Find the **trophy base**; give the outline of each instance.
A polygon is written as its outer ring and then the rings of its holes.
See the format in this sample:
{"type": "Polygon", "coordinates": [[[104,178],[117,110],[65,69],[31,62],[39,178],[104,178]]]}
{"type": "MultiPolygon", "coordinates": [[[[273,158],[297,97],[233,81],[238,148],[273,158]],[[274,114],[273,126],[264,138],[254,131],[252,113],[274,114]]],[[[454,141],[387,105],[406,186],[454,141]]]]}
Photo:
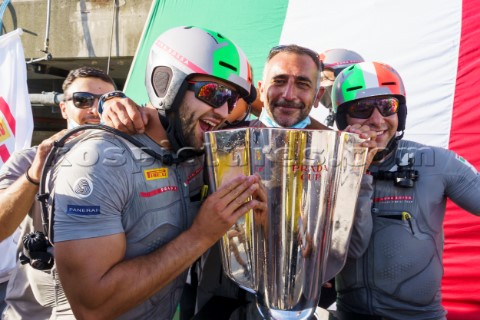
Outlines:
{"type": "Polygon", "coordinates": [[[257,304],[257,309],[258,307],[259,312],[264,319],[285,320],[295,319],[322,320],[337,319],[332,316],[328,310],[318,307],[304,310],[300,311],[272,310],[265,307],[257,304]]]}
{"type": "Polygon", "coordinates": [[[264,306],[257,305],[258,309],[259,309],[260,313],[264,319],[279,320],[310,320],[314,319],[323,320],[328,320],[328,318],[315,318],[314,314],[315,312],[315,308],[310,308],[302,310],[295,311],[283,310],[273,309],[269,309],[264,306]]]}

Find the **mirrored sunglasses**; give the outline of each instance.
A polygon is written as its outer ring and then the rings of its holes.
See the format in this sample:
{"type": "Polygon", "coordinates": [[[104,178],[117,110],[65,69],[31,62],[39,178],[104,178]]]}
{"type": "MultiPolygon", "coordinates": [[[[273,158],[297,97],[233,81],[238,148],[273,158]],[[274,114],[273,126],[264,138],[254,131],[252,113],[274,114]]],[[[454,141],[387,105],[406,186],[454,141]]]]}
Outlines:
{"type": "Polygon", "coordinates": [[[70,98],[65,99],[65,101],[68,101],[73,100],[73,103],[75,107],[82,109],[90,108],[94,105],[95,99],[99,99],[102,95],[103,94],[95,94],[88,92],[74,92],[70,98]]]}
{"type": "Polygon", "coordinates": [[[235,91],[215,82],[203,81],[194,82],[189,80],[187,89],[194,92],[196,98],[206,103],[214,108],[219,108],[227,102],[228,106],[228,112],[230,113],[233,109],[236,103],[239,98],[239,94],[235,91]]]}
{"type": "Polygon", "coordinates": [[[397,98],[391,97],[387,98],[379,98],[363,99],[355,102],[350,105],[347,112],[349,116],[353,118],[364,119],[368,119],[372,114],[376,107],[380,113],[383,117],[387,117],[397,113],[399,108],[399,102],[397,98]]]}

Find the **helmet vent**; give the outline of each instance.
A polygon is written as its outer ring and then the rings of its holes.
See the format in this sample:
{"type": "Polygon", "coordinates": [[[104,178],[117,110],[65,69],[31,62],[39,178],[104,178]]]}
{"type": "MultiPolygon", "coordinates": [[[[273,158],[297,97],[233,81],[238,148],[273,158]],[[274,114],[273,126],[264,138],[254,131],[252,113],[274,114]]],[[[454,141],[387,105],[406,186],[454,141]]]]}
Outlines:
{"type": "Polygon", "coordinates": [[[154,91],[157,96],[161,98],[165,96],[170,84],[172,77],[172,70],[168,67],[164,66],[160,66],[155,68],[152,74],[152,83],[154,91]]]}
{"type": "Polygon", "coordinates": [[[234,66],[222,61],[220,61],[219,64],[220,65],[224,67],[228,68],[236,72],[237,72],[237,68],[235,67],[234,66]]]}
{"type": "Polygon", "coordinates": [[[351,87],[346,89],[346,91],[354,91],[364,88],[361,86],[354,86],[356,87],[351,87]]]}
{"type": "Polygon", "coordinates": [[[387,86],[390,85],[397,85],[397,83],[395,82],[384,82],[381,84],[387,86]]]}

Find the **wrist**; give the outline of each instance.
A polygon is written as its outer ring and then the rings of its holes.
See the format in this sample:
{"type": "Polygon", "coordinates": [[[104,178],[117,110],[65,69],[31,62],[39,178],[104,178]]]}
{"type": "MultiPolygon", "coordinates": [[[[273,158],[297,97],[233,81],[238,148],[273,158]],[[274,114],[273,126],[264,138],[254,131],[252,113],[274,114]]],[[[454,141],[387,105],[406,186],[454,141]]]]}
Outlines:
{"type": "Polygon", "coordinates": [[[98,107],[98,112],[101,116],[104,111],[105,110],[104,105],[105,102],[113,98],[126,98],[127,96],[121,91],[113,91],[104,94],[99,98],[98,107]]]}
{"type": "Polygon", "coordinates": [[[39,186],[39,179],[38,181],[34,179],[29,175],[29,171],[31,167],[32,166],[29,166],[26,171],[25,173],[25,177],[27,180],[27,181],[36,186],[39,186]]]}

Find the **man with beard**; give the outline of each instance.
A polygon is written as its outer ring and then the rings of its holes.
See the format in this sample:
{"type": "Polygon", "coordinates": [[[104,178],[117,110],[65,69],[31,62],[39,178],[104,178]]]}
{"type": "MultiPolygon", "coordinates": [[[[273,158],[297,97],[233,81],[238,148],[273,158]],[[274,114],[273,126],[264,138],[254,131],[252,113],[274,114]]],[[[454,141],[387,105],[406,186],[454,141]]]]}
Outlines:
{"type": "MultiPolygon", "coordinates": [[[[316,52],[301,46],[292,44],[277,46],[271,49],[264,67],[263,78],[258,84],[260,99],[264,104],[259,119],[243,125],[258,127],[295,128],[302,129],[330,129],[308,116],[311,109],[318,106],[319,98],[321,64],[316,52]]],[[[202,258],[192,270],[193,279],[198,274],[199,280],[196,306],[197,312],[194,319],[229,319],[252,319],[260,317],[256,309],[254,296],[248,293],[223,274],[221,263],[219,243],[217,243],[202,258]],[[237,308],[246,304],[248,308],[237,308]],[[230,315],[234,309],[237,309],[231,317],[230,315]]],[[[141,108],[139,113],[134,105],[116,103],[110,104],[101,117],[109,124],[126,132],[133,133],[139,130],[145,130],[146,118],[149,122],[157,120],[151,108],[141,108]]],[[[350,126],[346,131],[360,134],[363,139],[375,138],[375,132],[370,131],[368,127],[350,126]]],[[[375,148],[375,141],[365,141],[361,146],[375,148]]],[[[369,198],[371,190],[363,190],[364,197],[369,198]]],[[[191,319],[191,314],[182,315],[182,319],[191,319]]],[[[361,224],[362,215],[356,221],[361,224]]],[[[184,304],[180,312],[185,311],[184,304]]],[[[186,305],[194,303],[189,300],[186,305]]],[[[147,130],[152,126],[148,123],[147,130]]],[[[365,179],[372,179],[368,175],[365,179]]],[[[196,286],[195,280],[192,285],[196,286]]]]}
{"type": "MultiPolygon", "coordinates": [[[[318,106],[319,98],[321,63],[317,54],[308,48],[292,44],[276,46],[270,50],[264,68],[262,81],[258,82],[259,94],[264,106],[258,120],[251,121],[248,126],[257,127],[290,128],[305,129],[330,129],[309,116],[311,109],[318,106]]],[[[201,264],[203,268],[200,272],[197,299],[197,307],[200,311],[196,315],[194,319],[210,319],[221,314],[223,318],[236,319],[261,319],[254,302],[255,297],[241,288],[223,274],[221,267],[220,250],[218,242],[202,259],[201,264]]],[[[365,126],[355,125],[344,129],[349,132],[357,133],[364,138],[375,138],[375,133],[365,126]]],[[[361,198],[369,199],[371,195],[371,187],[361,190],[361,198]]],[[[357,214],[356,227],[362,229],[364,214],[357,214]]],[[[375,141],[365,141],[362,146],[372,148],[376,146],[375,141]]],[[[335,300],[330,298],[323,304],[328,305],[335,300]]],[[[366,181],[372,178],[366,175],[366,181]]],[[[360,253],[350,253],[355,256],[360,253]]],[[[359,252],[364,252],[362,247],[359,252]]],[[[370,156],[373,157],[375,150],[370,156]]]]}
{"type": "Polygon", "coordinates": [[[319,100],[318,99],[320,86],[319,75],[321,71],[321,65],[317,53],[307,48],[293,44],[277,46],[271,49],[267,58],[264,68],[262,81],[258,81],[258,87],[260,98],[264,106],[260,115],[258,121],[252,121],[249,126],[257,126],[310,129],[329,129],[317,121],[308,116],[313,107],[318,107],[319,100]]]}
{"type": "MultiPolygon", "coordinates": [[[[171,319],[175,313],[187,275],[187,269],[232,226],[235,221],[250,209],[265,210],[265,198],[258,177],[240,175],[219,188],[205,199],[203,193],[203,156],[200,151],[204,133],[220,126],[239,97],[247,97],[250,91],[249,64],[240,48],[217,32],[195,27],[177,27],[167,31],[158,37],[151,49],[146,72],[146,86],[152,106],[159,110],[160,116],[152,119],[146,134],[134,135],[128,139],[102,131],[88,132],[66,147],[71,149],[60,158],[51,171],[52,179],[49,188],[55,203],[52,240],[55,244],[55,258],[62,283],[75,315],[79,318],[171,319]]],[[[99,110],[105,105],[135,105],[121,92],[115,91],[102,96],[99,110]]]]}
{"type": "MultiPolygon", "coordinates": [[[[0,239],[6,237],[18,227],[20,231],[20,239],[36,237],[32,236],[33,232],[43,230],[39,202],[35,201],[35,196],[39,189],[39,181],[45,160],[55,141],[62,137],[66,129],[41,142],[38,146],[15,152],[1,168],[0,173],[0,239]]],[[[19,241],[19,250],[22,255],[11,275],[6,292],[6,300],[7,306],[2,319],[51,319],[73,318],[72,312],[59,283],[58,274],[51,255],[43,254],[48,263],[42,266],[32,256],[28,257],[23,253],[23,242],[19,241]]],[[[67,121],[69,129],[85,124],[98,124],[100,120],[97,110],[98,98],[103,94],[115,90],[115,85],[112,79],[102,70],[90,67],[80,67],[69,72],[62,85],[64,100],[60,102],[60,108],[63,116],[67,121]]]]}

